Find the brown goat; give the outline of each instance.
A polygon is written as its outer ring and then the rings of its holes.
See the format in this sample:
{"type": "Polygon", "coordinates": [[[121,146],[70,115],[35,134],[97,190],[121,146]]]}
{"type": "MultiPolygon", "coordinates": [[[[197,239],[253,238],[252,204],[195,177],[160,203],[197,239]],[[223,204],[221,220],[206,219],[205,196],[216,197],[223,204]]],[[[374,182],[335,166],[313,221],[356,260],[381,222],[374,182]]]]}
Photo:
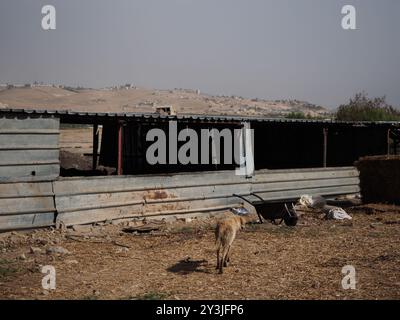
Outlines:
{"type": "Polygon", "coordinates": [[[252,220],[252,217],[248,216],[242,216],[234,215],[223,219],[218,222],[216,228],[215,232],[217,251],[217,265],[216,269],[219,269],[219,273],[223,274],[223,267],[227,267],[230,260],[229,256],[232,244],[236,236],[237,231],[243,228],[246,223],[252,220]]]}

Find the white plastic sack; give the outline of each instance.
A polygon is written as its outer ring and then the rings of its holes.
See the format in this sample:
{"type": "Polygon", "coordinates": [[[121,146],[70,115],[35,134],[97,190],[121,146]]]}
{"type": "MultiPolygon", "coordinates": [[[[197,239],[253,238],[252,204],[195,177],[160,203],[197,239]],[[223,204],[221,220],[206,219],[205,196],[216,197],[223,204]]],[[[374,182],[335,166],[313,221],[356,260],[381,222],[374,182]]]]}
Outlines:
{"type": "Polygon", "coordinates": [[[237,215],[248,215],[249,213],[249,212],[246,208],[242,207],[233,207],[235,208],[231,208],[231,212],[237,215]]]}
{"type": "Polygon", "coordinates": [[[335,207],[328,210],[326,214],[326,218],[329,219],[342,220],[347,219],[351,220],[352,218],[345,210],[339,207],[335,207]]]}
{"type": "Polygon", "coordinates": [[[302,195],[299,200],[299,202],[302,206],[314,208],[322,208],[326,205],[326,201],[323,197],[319,196],[302,195]]]}
{"type": "Polygon", "coordinates": [[[308,207],[312,205],[313,201],[311,196],[307,195],[302,195],[299,200],[298,202],[303,206],[308,207]]]}

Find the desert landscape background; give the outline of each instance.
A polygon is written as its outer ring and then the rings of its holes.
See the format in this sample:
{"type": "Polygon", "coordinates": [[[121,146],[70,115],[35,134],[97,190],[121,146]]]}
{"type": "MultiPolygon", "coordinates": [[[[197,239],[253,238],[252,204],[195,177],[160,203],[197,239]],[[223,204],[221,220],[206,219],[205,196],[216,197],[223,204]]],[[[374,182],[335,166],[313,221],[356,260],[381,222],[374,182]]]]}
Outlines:
{"type": "Polygon", "coordinates": [[[329,116],[329,110],[323,107],[312,104],[308,102],[295,100],[267,100],[255,98],[246,98],[238,96],[215,96],[202,93],[198,90],[176,88],[169,90],[163,90],[140,88],[129,85],[100,89],[74,88],[63,86],[42,85],[38,86],[28,85],[24,86],[4,85],[0,89],[0,108],[45,109],[53,109],[98,112],[155,112],[156,106],[172,105],[178,114],[195,114],[257,116],[279,117],[295,112],[299,112],[312,117],[322,117],[329,116]]]}

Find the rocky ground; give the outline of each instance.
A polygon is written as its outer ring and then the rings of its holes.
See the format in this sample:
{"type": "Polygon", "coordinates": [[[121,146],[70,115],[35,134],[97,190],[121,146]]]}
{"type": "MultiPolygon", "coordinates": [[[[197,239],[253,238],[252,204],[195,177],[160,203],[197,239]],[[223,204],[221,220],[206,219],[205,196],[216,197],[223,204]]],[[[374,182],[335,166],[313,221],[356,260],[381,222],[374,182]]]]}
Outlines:
{"type": "Polygon", "coordinates": [[[365,205],[347,209],[354,219],[342,222],[324,219],[318,212],[307,212],[302,215],[296,227],[277,226],[269,223],[249,225],[239,233],[232,251],[232,263],[221,276],[215,269],[215,257],[213,229],[217,218],[174,220],[163,223],[127,222],[120,224],[111,221],[93,226],[78,226],[65,230],[45,229],[30,231],[0,233],[0,298],[5,299],[400,299],[400,207],[380,205],[365,205]],[[344,290],[341,285],[342,269],[346,265],[354,265],[356,272],[356,290],[344,290]],[[42,289],[42,267],[49,265],[54,266],[56,273],[56,290],[46,290],[42,289]],[[140,232],[131,230],[139,227],[145,229],[140,232]]]}

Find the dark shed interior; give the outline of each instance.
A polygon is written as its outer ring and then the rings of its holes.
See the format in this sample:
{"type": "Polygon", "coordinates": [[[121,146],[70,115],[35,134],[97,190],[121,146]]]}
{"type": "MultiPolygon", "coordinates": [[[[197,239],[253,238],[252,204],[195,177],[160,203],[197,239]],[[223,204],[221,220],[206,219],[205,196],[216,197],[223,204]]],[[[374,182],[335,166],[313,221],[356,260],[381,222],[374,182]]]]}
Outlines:
{"type": "MultiPolygon", "coordinates": [[[[124,174],[163,173],[169,173],[187,171],[233,170],[236,166],[232,163],[227,165],[224,158],[224,147],[227,142],[222,138],[219,150],[220,156],[220,164],[213,164],[212,159],[212,154],[211,143],[209,143],[209,156],[208,164],[201,164],[200,156],[201,152],[200,138],[202,129],[210,130],[213,129],[221,130],[228,129],[233,134],[233,130],[242,128],[239,124],[203,123],[177,123],[177,132],[187,129],[193,129],[199,138],[197,147],[198,163],[183,164],[178,163],[172,165],[169,152],[169,122],[143,122],[131,121],[123,124],[122,143],[122,165],[124,174]],[[164,132],[166,137],[167,158],[167,164],[149,164],[146,160],[146,151],[154,141],[146,141],[146,136],[149,131],[155,128],[160,129],[164,132]]],[[[101,144],[101,153],[98,164],[110,167],[116,167],[118,160],[118,144],[114,142],[118,140],[118,124],[113,123],[103,124],[103,132],[101,144]]],[[[177,141],[177,146],[178,150],[187,142],[185,141],[177,141]]],[[[233,151],[233,140],[230,147],[233,151]]]]}
{"type": "MultiPolygon", "coordinates": [[[[245,122],[249,122],[254,132],[254,159],[255,169],[278,169],[299,168],[353,166],[355,161],[363,156],[374,155],[395,154],[399,152],[400,122],[344,122],[329,120],[302,120],[234,117],[193,115],[175,116],[161,116],[156,114],[148,115],[138,114],[128,116],[115,114],[111,115],[92,116],[72,115],[61,116],[61,123],[86,123],[103,126],[102,140],[100,145],[99,164],[116,168],[120,167],[119,174],[167,173],[176,172],[222,170],[231,170],[237,167],[235,164],[212,164],[211,158],[208,164],[162,164],[150,165],[146,160],[146,150],[152,142],[146,141],[146,133],[153,128],[158,128],[164,131],[168,140],[168,127],[169,121],[177,121],[178,131],[187,128],[193,129],[198,133],[203,129],[232,130],[242,128],[245,122]],[[120,140],[120,165],[118,165],[119,142],[120,140]]],[[[222,163],[223,159],[224,139],[221,139],[220,151],[222,163]]],[[[98,145],[99,143],[94,136],[93,144],[98,145]]],[[[178,148],[182,145],[186,142],[178,142],[178,148]]],[[[200,146],[198,151],[200,155],[200,146]]]]}
{"type": "MultiPolygon", "coordinates": [[[[370,155],[380,155],[398,152],[399,123],[393,122],[341,122],[322,120],[255,119],[247,118],[192,116],[179,117],[175,116],[158,117],[154,115],[150,117],[137,117],[133,118],[119,117],[62,117],[60,122],[69,123],[83,122],[103,126],[102,141],[96,143],[94,138],[94,145],[100,144],[100,151],[98,164],[116,168],[120,167],[119,174],[167,173],[178,172],[222,170],[231,170],[238,166],[234,164],[213,164],[211,158],[208,164],[169,164],[159,164],[151,165],[146,160],[146,150],[152,142],[146,141],[146,133],[153,128],[158,128],[165,132],[168,144],[169,138],[169,133],[168,129],[169,121],[177,121],[178,131],[187,128],[193,129],[199,134],[201,129],[232,130],[242,128],[244,122],[249,122],[254,130],[254,159],[255,169],[277,169],[352,166],[359,157],[370,155]],[[119,141],[120,145],[120,165],[118,165],[119,141]]],[[[220,151],[221,163],[224,163],[223,152],[225,140],[221,139],[220,151]]],[[[185,142],[179,141],[178,150],[185,142]]],[[[198,154],[201,154],[199,145],[198,154]]]]}
{"type": "MultiPolygon", "coordinates": [[[[58,110],[32,110],[2,109],[1,113],[5,115],[34,116],[47,115],[59,118],[62,125],[90,125],[93,129],[93,153],[83,155],[89,158],[92,163],[91,171],[86,173],[81,170],[69,171],[73,175],[91,175],[161,173],[193,171],[230,170],[236,168],[237,164],[214,164],[211,158],[212,143],[209,144],[209,159],[208,164],[197,163],[193,164],[170,163],[168,157],[165,164],[149,164],[146,158],[146,151],[153,142],[145,140],[148,130],[157,128],[165,132],[168,149],[169,139],[169,122],[177,122],[177,131],[192,129],[200,136],[199,132],[203,129],[227,130],[232,132],[243,127],[246,122],[254,131],[254,159],[255,169],[276,169],[324,167],[353,166],[355,161],[364,156],[398,154],[400,150],[400,122],[343,122],[331,120],[301,120],[228,116],[192,115],[169,115],[149,113],[95,113],[58,110]],[[99,165],[110,167],[110,171],[96,170],[99,165]],[[101,142],[99,132],[99,126],[102,126],[101,142]]],[[[220,163],[224,163],[224,154],[225,144],[233,142],[222,139],[219,147],[220,163]]],[[[231,158],[235,159],[235,147],[231,146],[231,158]]],[[[187,142],[178,141],[177,150],[187,142]]],[[[196,151],[200,159],[200,140],[196,151]]],[[[61,160],[61,175],[63,175],[62,164],[61,160]]]]}
{"type": "Polygon", "coordinates": [[[387,137],[388,127],[384,126],[353,125],[349,124],[332,123],[328,125],[319,123],[285,122],[278,122],[276,123],[257,123],[252,126],[255,130],[255,165],[256,169],[275,169],[298,168],[352,166],[359,157],[370,155],[381,155],[387,153],[388,143],[387,137]],[[327,155],[324,162],[324,153],[327,155]]]}

